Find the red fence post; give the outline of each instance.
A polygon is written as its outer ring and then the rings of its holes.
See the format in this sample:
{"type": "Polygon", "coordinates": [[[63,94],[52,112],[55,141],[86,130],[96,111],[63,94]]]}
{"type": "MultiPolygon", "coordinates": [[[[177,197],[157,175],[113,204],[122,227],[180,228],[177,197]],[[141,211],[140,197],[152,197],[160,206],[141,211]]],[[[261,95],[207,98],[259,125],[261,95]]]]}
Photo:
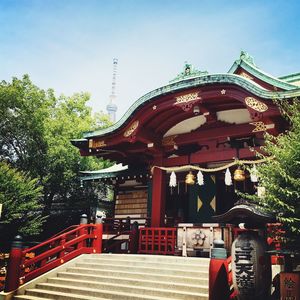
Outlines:
{"type": "Polygon", "coordinates": [[[103,224],[101,223],[99,223],[94,225],[95,226],[94,231],[93,249],[94,254],[95,253],[102,253],[102,242],[103,228],[103,224]]]}
{"type": "MultiPolygon", "coordinates": [[[[86,225],[88,224],[88,219],[86,214],[82,214],[84,215],[81,215],[78,234],[80,235],[78,236],[81,236],[85,234],[86,232],[87,234],[87,229],[86,225]]],[[[85,240],[83,241],[79,243],[78,242],[77,248],[79,249],[83,247],[86,247],[87,244],[85,240]]]]}
{"type": "Polygon", "coordinates": [[[214,247],[212,250],[209,268],[209,300],[230,300],[230,288],[228,283],[227,266],[227,256],[226,251],[224,248],[224,242],[220,240],[214,242],[214,247]]]}
{"type": "Polygon", "coordinates": [[[59,254],[60,259],[61,258],[64,257],[66,251],[65,247],[66,239],[66,235],[64,235],[61,237],[60,244],[62,246],[62,250],[59,254]]]}
{"type": "Polygon", "coordinates": [[[7,274],[5,283],[5,287],[4,291],[6,292],[10,292],[15,290],[19,287],[20,281],[20,270],[22,258],[22,246],[23,248],[22,237],[19,235],[14,238],[14,239],[12,243],[7,270],[7,274]]]}

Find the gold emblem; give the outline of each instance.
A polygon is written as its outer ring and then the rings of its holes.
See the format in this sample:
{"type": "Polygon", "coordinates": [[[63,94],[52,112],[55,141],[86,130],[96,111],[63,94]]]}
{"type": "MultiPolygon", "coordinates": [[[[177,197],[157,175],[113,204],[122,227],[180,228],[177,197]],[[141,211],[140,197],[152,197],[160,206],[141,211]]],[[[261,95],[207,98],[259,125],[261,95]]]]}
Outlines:
{"type": "Polygon", "coordinates": [[[250,80],[253,80],[253,77],[252,77],[246,73],[245,72],[241,72],[239,75],[250,80]]]}
{"type": "Polygon", "coordinates": [[[256,127],[251,131],[254,132],[258,132],[265,131],[267,130],[267,126],[263,123],[265,122],[260,121],[259,122],[255,122],[249,123],[254,126],[256,127]]]}
{"type": "Polygon", "coordinates": [[[106,146],[107,145],[104,140],[97,141],[96,139],[96,141],[92,139],[90,139],[89,142],[89,148],[101,148],[106,146]]]}
{"type": "Polygon", "coordinates": [[[133,132],[137,129],[139,125],[139,121],[137,119],[136,121],[132,123],[130,127],[124,132],[124,137],[128,137],[132,135],[133,132]]]}
{"type": "Polygon", "coordinates": [[[254,126],[256,127],[252,130],[252,132],[256,132],[265,131],[269,129],[273,129],[275,128],[275,124],[274,123],[266,124],[264,122],[260,121],[256,122],[249,123],[254,126]]]}
{"type": "Polygon", "coordinates": [[[185,111],[189,111],[192,108],[193,104],[202,99],[201,98],[199,95],[199,92],[193,92],[195,93],[191,93],[183,95],[176,97],[175,96],[176,102],[173,104],[180,107],[185,111]]]}
{"type": "Polygon", "coordinates": [[[196,93],[191,93],[176,97],[176,103],[175,101],[174,105],[184,104],[192,101],[198,100],[199,98],[198,92],[194,92],[196,93]]]}
{"type": "Polygon", "coordinates": [[[253,97],[246,97],[245,100],[246,105],[256,111],[260,112],[264,112],[268,110],[268,106],[262,102],[258,100],[253,97]]]}
{"type": "Polygon", "coordinates": [[[174,146],[176,144],[175,139],[178,136],[176,135],[170,135],[172,136],[165,137],[163,138],[162,143],[163,146],[174,146]]]}
{"type": "Polygon", "coordinates": [[[106,144],[104,140],[99,140],[101,141],[94,141],[93,146],[93,148],[101,148],[106,146],[106,144]]]}

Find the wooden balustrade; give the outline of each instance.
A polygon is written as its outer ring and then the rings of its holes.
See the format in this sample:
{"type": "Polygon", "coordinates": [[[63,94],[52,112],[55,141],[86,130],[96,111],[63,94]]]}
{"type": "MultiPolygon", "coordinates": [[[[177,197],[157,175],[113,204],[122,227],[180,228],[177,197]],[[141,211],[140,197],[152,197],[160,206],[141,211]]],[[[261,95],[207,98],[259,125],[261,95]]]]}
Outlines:
{"type": "Polygon", "coordinates": [[[153,254],[174,255],[175,253],[176,242],[177,234],[177,228],[153,228],[139,228],[139,248],[138,253],[149,254],[153,254]]]}
{"type": "Polygon", "coordinates": [[[17,288],[21,284],[23,284],[64,263],[82,254],[95,253],[101,253],[102,249],[102,240],[103,224],[82,224],[80,225],[74,226],[68,231],[64,230],[61,234],[53,237],[33,247],[23,250],[19,247],[14,247],[13,245],[10,255],[11,259],[9,263],[5,287],[5,292],[9,292],[17,288]]]}

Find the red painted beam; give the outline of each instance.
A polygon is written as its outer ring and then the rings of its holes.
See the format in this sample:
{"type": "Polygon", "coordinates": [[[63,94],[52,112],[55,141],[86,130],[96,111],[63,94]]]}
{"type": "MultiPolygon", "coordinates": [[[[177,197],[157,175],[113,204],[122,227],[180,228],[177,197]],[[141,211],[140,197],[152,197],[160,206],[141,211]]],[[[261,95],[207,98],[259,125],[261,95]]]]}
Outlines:
{"type": "Polygon", "coordinates": [[[137,140],[138,140],[146,144],[153,143],[157,145],[161,144],[161,140],[162,138],[159,134],[155,134],[154,132],[142,127],[138,129],[137,136],[137,140]]]}
{"type": "MultiPolygon", "coordinates": [[[[214,162],[226,161],[231,160],[237,157],[237,153],[236,149],[229,148],[215,151],[208,150],[200,151],[196,153],[192,153],[190,156],[190,162],[187,155],[178,157],[164,159],[163,164],[165,167],[169,167],[185,165],[189,164],[204,164],[214,162]]],[[[249,149],[239,149],[239,159],[255,159],[255,152],[249,150],[249,149]]],[[[259,151],[260,147],[255,147],[254,150],[259,151]]]]}
{"type": "Polygon", "coordinates": [[[209,129],[201,129],[197,131],[189,133],[186,133],[179,135],[174,139],[177,145],[182,145],[186,144],[204,142],[207,140],[224,138],[229,137],[239,137],[244,136],[253,135],[253,129],[256,127],[248,123],[246,124],[234,125],[230,125],[225,127],[221,127],[209,129]]]}

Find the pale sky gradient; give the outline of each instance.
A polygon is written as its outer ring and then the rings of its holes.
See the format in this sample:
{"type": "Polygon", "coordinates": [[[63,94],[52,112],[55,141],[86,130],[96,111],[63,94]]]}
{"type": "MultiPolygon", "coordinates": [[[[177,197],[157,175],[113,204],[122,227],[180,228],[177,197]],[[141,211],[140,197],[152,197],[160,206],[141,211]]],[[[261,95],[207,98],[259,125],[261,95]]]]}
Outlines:
{"type": "Polygon", "coordinates": [[[116,92],[118,109],[117,120],[121,117],[133,102],[139,97],[151,90],[166,84],[180,72],[185,61],[193,64],[196,68],[214,73],[227,72],[232,64],[239,56],[240,50],[245,50],[254,57],[256,64],[265,71],[277,76],[300,72],[300,1],[296,0],[287,1],[265,0],[252,1],[174,0],[56,0],[0,0],[0,79],[10,81],[13,76],[19,77],[28,73],[35,84],[44,89],[53,88],[57,94],[63,93],[67,95],[85,90],[91,94],[90,104],[95,111],[105,110],[111,90],[112,70],[112,61],[115,56],[119,60],[116,92]]]}

